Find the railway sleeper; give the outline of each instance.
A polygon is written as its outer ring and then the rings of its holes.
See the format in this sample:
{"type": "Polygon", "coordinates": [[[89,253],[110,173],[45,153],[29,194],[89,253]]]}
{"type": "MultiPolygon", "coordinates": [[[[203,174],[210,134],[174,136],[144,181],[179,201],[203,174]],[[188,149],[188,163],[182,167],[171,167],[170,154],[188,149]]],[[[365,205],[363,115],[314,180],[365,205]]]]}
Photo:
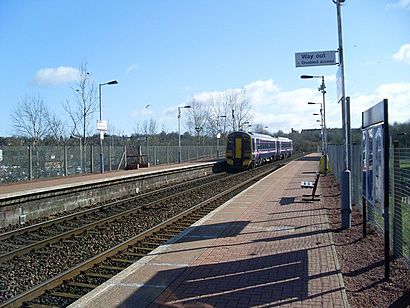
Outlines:
{"type": "Polygon", "coordinates": [[[107,280],[113,277],[115,275],[103,274],[91,272],[85,272],[84,275],[91,277],[102,278],[107,279],[107,280]]]}
{"type": "Polygon", "coordinates": [[[50,251],[44,250],[38,249],[40,250],[35,250],[34,253],[38,255],[46,255],[50,254],[50,251]]]}
{"type": "Polygon", "coordinates": [[[86,232],[89,234],[100,234],[100,232],[93,230],[87,230],[86,232]]]}
{"type": "Polygon", "coordinates": [[[76,243],[78,241],[67,239],[63,239],[62,241],[63,243],[72,244],[76,243]]]}
{"type": "Polygon", "coordinates": [[[74,228],[71,226],[58,225],[58,228],[65,230],[71,230],[74,228]]]}
{"type": "Polygon", "coordinates": [[[133,252],[124,252],[123,254],[127,256],[133,257],[137,257],[140,258],[146,256],[146,254],[139,253],[133,252]]]}
{"type": "Polygon", "coordinates": [[[108,265],[101,265],[97,267],[99,268],[97,269],[106,269],[116,271],[122,271],[127,268],[125,267],[114,266],[108,265]]]}
{"type": "Polygon", "coordinates": [[[162,237],[158,237],[155,236],[148,238],[153,241],[159,242],[163,242],[168,241],[171,237],[164,236],[162,237]]]}
{"type": "Polygon", "coordinates": [[[24,246],[23,244],[19,245],[14,243],[8,243],[3,241],[1,244],[8,247],[15,249],[19,248],[20,247],[24,246]]]}
{"type": "Polygon", "coordinates": [[[163,232],[167,234],[176,234],[182,231],[184,229],[179,228],[175,228],[174,227],[170,228],[167,228],[163,229],[163,232]]]}
{"type": "Polygon", "coordinates": [[[35,234],[33,233],[29,235],[32,239],[33,237],[35,241],[38,241],[43,240],[49,238],[49,236],[45,235],[35,234]]]}
{"type": "Polygon", "coordinates": [[[135,261],[126,259],[112,258],[111,257],[110,261],[115,262],[122,263],[131,264],[135,263],[135,261]]]}
{"type": "Polygon", "coordinates": [[[98,287],[99,285],[90,284],[86,283],[76,282],[77,281],[73,281],[65,283],[70,286],[74,286],[83,288],[94,289],[98,287]]]}
{"type": "Polygon", "coordinates": [[[16,237],[12,239],[22,243],[20,246],[23,246],[25,244],[31,244],[37,242],[36,240],[32,240],[24,238],[18,237],[16,237]]]}
{"type": "Polygon", "coordinates": [[[161,240],[157,241],[156,242],[154,241],[144,242],[146,241],[141,242],[141,244],[148,246],[156,246],[160,245],[163,241],[164,240],[161,240]]]}
{"type": "Polygon", "coordinates": [[[50,304],[49,305],[41,304],[29,304],[25,303],[24,306],[25,307],[40,308],[55,308],[53,307],[57,308],[58,306],[50,304]]]}
{"type": "Polygon", "coordinates": [[[156,248],[144,247],[137,247],[138,250],[146,251],[150,252],[154,250],[156,248]]]}
{"type": "Polygon", "coordinates": [[[81,298],[83,295],[69,293],[61,292],[52,292],[52,291],[48,294],[51,296],[60,297],[62,298],[77,299],[81,298]]]}

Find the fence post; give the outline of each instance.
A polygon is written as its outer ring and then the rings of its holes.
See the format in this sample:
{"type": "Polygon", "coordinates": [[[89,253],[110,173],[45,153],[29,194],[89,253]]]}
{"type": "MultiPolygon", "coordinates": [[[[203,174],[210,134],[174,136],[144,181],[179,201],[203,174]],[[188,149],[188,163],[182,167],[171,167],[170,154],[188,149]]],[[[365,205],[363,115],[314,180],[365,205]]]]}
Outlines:
{"type": "Polygon", "coordinates": [[[32,180],[33,178],[33,162],[32,151],[32,147],[30,144],[28,147],[29,154],[28,152],[29,156],[29,180],[32,180]]]}
{"type": "Polygon", "coordinates": [[[94,169],[94,165],[93,167],[94,163],[93,146],[91,143],[90,148],[90,173],[93,173],[94,169]]]}
{"type": "MultiPolygon", "coordinates": [[[[127,147],[125,143],[124,148],[124,171],[127,167],[127,147]]],[[[148,156],[147,157],[147,163],[148,161],[148,156]]],[[[148,155],[148,153],[146,154],[148,155]]]]}
{"type": "Polygon", "coordinates": [[[112,171],[112,144],[109,144],[109,171],[112,171]]]}
{"type": "Polygon", "coordinates": [[[403,256],[403,242],[399,239],[403,239],[402,218],[402,212],[401,199],[398,193],[396,192],[401,186],[400,164],[398,146],[399,146],[398,141],[393,141],[393,192],[392,190],[393,198],[393,250],[394,256],[400,257],[403,256]]]}
{"type": "Polygon", "coordinates": [[[67,148],[66,144],[64,142],[64,176],[68,176],[68,163],[67,148]]]}

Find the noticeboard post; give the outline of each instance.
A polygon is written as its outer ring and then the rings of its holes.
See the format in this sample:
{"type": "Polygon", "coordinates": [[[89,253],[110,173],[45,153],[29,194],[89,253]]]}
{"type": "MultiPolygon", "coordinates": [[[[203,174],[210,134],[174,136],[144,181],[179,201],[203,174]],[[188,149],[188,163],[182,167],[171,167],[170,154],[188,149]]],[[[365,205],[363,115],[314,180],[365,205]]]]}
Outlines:
{"type": "Polygon", "coordinates": [[[362,141],[363,161],[362,184],[363,227],[363,237],[366,237],[367,233],[366,227],[367,221],[367,209],[369,206],[369,217],[377,211],[383,215],[384,225],[385,275],[385,280],[389,281],[390,271],[389,267],[390,259],[389,251],[390,247],[389,222],[389,138],[388,115],[388,100],[385,99],[362,113],[362,141]]]}

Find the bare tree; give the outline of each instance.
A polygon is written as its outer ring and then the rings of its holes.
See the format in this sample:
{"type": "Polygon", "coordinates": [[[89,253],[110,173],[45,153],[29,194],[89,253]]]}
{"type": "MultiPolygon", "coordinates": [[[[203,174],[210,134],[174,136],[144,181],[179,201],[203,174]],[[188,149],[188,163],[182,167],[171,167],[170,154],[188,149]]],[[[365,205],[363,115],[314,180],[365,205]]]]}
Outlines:
{"type": "Polygon", "coordinates": [[[48,121],[50,117],[50,113],[43,101],[43,99],[38,96],[31,96],[27,95],[18,102],[15,112],[11,115],[13,128],[17,135],[21,135],[32,139],[34,145],[38,143],[41,139],[50,133],[50,129],[48,121]]]}
{"type": "Polygon", "coordinates": [[[70,118],[72,126],[71,127],[71,133],[82,136],[84,145],[86,142],[86,137],[90,134],[89,127],[94,114],[98,108],[98,98],[96,86],[92,80],[90,74],[87,70],[87,62],[82,62],[78,71],[78,79],[76,85],[72,89],[74,96],[74,101],[66,101],[63,105],[63,107],[68,114],[70,118]]]}
{"type": "Polygon", "coordinates": [[[227,118],[229,114],[229,110],[230,108],[225,102],[223,95],[218,94],[211,97],[209,101],[209,106],[207,116],[207,130],[211,136],[217,137],[215,136],[219,133],[225,135],[227,131],[227,118]]]}
{"type": "Polygon", "coordinates": [[[188,109],[188,118],[186,122],[187,127],[190,134],[194,134],[196,130],[197,133],[201,131],[205,128],[205,126],[207,123],[208,113],[205,107],[205,105],[199,102],[194,98],[192,98],[191,102],[188,104],[192,107],[188,109]]]}
{"type": "Polygon", "coordinates": [[[141,123],[140,124],[140,120],[137,120],[134,125],[134,129],[133,130],[135,135],[141,135],[143,134],[143,130],[144,130],[141,123]]]}
{"type": "Polygon", "coordinates": [[[149,125],[149,129],[148,131],[150,135],[156,135],[158,131],[158,126],[156,121],[152,118],[150,118],[149,125]]]}
{"type": "Polygon", "coordinates": [[[253,114],[251,109],[251,105],[247,95],[247,91],[244,89],[238,90],[230,89],[225,91],[225,100],[226,104],[230,107],[232,114],[231,112],[232,117],[230,119],[232,126],[232,130],[238,130],[242,127],[244,122],[249,121],[253,118],[253,114]]]}
{"type": "Polygon", "coordinates": [[[70,134],[73,135],[81,136],[82,148],[83,154],[82,156],[85,163],[87,160],[87,149],[86,151],[87,138],[90,134],[90,124],[93,118],[94,113],[97,111],[98,105],[98,101],[97,90],[95,84],[91,78],[90,74],[87,69],[87,62],[83,61],[79,66],[77,83],[71,88],[74,95],[73,101],[66,100],[63,104],[63,107],[69,116],[71,123],[71,130],[70,134]]]}
{"type": "Polygon", "coordinates": [[[62,120],[58,118],[57,117],[55,114],[49,113],[47,120],[47,121],[49,128],[49,134],[56,140],[60,140],[60,138],[65,136],[66,134],[65,126],[62,120]]]}

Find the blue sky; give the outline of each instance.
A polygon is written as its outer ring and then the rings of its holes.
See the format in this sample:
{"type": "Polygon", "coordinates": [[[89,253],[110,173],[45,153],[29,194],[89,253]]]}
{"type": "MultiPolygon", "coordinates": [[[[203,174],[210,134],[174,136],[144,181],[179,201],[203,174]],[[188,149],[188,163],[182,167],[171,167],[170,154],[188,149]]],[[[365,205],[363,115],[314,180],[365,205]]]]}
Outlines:
{"type": "MultiPolygon", "coordinates": [[[[137,123],[152,118],[167,131],[177,131],[177,106],[183,105],[194,97],[204,101],[213,94],[229,89],[247,89],[254,113],[254,122],[268,126],[270,131],[310,128],[320,128],[312,113],[318,112],[317,106],[307,105],[308,101],[321,102],[321,95],[317,90],[320,79],[300,80],[302,74],[325,75],[327,88],[326,105],[328,127],[341,127],[341,107],[336,101],[336,66],[295,68],[295,52],[333,50],[338,48],[336,7],[331,0],[294,0],[290,1],[268,0],[214,0],[108,1],[46,0],[28,1],[0,0],[0,103],[1,109],[0,136],[12,135],[11,116],[20,100],[27,95],[40,96],[48,107],[62,119],[67,119],[61,104],[71,98],[77,70],[83,60],[88,63],[88,70],[96,84],[116,79],[120,84],[103,88],[103,116],[115,133],[132,134],[137,123]]],[[[346,85],[346,92],[352,103],[352,127],[360,127],[361,112],[385,98],[390,100],[390,121],[404,122],[410,120],[410,0],[346,0],[342,8],[346,85]]]]}

